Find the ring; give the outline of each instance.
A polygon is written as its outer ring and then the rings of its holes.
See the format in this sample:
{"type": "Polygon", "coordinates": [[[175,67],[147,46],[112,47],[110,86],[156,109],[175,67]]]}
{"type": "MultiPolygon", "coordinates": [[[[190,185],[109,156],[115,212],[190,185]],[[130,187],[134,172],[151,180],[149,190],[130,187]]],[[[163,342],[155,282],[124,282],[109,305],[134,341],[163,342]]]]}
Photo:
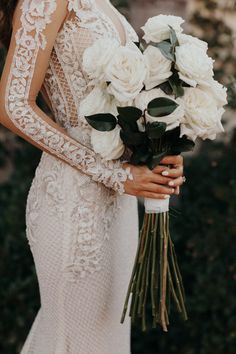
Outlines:
{"type": "Polygon", "coordinates": [[[183,183],[187,182],[186,181],[186,177],[184,175],[183,177],[183,183]]]}

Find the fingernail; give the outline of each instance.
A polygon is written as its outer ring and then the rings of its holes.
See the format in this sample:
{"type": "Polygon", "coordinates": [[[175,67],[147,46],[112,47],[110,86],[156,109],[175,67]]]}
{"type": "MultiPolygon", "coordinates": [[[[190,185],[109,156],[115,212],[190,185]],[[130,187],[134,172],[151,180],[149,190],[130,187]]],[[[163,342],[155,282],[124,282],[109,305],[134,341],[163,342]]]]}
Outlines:
{"type": "Polygon", "coordinates": [[[171,192],[174,193],[175,191],[175,189],[171,189],[171,192]]]}
{"type": "Polygon", "coordinates": [[[170,186],[174,186],[174,182],[172,181],[171,181],[167,184],[170,186]]]}
{"type": "Polygon", "coordinates": [[[162,175],[165,176],[169,175],[169,172],[168,171],[164,171],[163,170],[162,175]]]}
{"type": "Polygon", "coordinates": [[[170,198],[170,195],[165,195],[164,198],[166,199],[170,198]]]}

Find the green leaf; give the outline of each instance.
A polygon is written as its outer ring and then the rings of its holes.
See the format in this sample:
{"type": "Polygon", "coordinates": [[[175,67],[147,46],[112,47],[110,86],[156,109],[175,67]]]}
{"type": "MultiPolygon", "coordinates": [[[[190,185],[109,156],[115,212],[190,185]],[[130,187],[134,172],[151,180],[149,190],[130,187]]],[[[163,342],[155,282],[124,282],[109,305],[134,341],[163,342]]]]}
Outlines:
{"type": "Polygon", "coordinates": [[[129,124],[131,122],[136,122],[142,115],[142,110],[139,109],[135,107],[131,106],[128,106],[124,107],[117,107],[117,108],[119,114],[122,118],[125,121],[129,124]]]}
{"type": "Polygon", "coordinates": [[[163,83],[158,86],[165,94],[169,95],[173,95],[173,90],[169,82],[170,81],[167,81],[163,83]]]}
{"type": "Polygon", "coordinates": [[[168,152],[167,151],[167,150],[164,151],[159,153],[152,156],[147,163],[147,164],[149,168],[149,169],[153,170],[155,167],[159,165],[161,160],[162,160],[164,156],[166,156],[168,152]]]}
{"type": "Polygon", "coordinates": [[[176,33],[172,26],[169,25],[170,31],[170,41],[174,52],[176,46],[179,46],[179,43],[177,38],[176,33]]]}
{"type": "Polygon", "coordinates": [[[160,139],[163,134],[165,133],[167,125],[165,122],[155,122],[151,123],[147,123],[146,130],[147,135],[149,139],[153,140],[154,139],[160,139]]]}
{"type": "Polygon", "coordinates": [[[140,149],[135,151],[132,155],[130,159],[130,163],[134,165],[148,164],[147,163],[150,158],[151,158],[150,153],[146,148],[142,148],[140,149]]]}
{"type": "Polygon", "coordinates": [[[175,61],[175,57],[172,50],[172,44],[166,41],[163,41],[159,43],[154,43],[153,45],[158,48],[159,48],[162,53],[167,59],[171,61],[175,61]]]}
{"type": "Polygon", "coordinates": [[[175,98],[182,97],[184,94],[184,89],[181,82],[174,80],[175,79],[171,77],[168,81],[169,81],[171,87],[174,95],[175,95],[175,98]]]}
{"type": "Polygon", "coordinates": [[[178,142],[180,138],[181,130],[180,131],[180,126],[177,126],[177,127],[171,130],[168,130],[165,134],[165,139],[169,146],[170,146],[178,142]]]}
{"type": "Polygon", "coordinates": [[[185,136],[181,137],[183,138],[179,138],[179,139],[171,148],[171,153],[173,154],[177,154],[177,155],[183,152],[186,152],[194,150],[195,144],[192,140],[189,139],[185,136]]]}
{"type": "Polygon", "coordinates": [[[145,49],[142,43],[140,42],[142,41],[137,41],[139,42],[134,42],[135,45],[139,48],[142,53],[143,53],[143,52],[145,49]]]}
{"type": "Polygon", "coordinates": [[[178,71],[175,69],[173,69],[173,74],[168,80],[169,83],[172,89],[173,93],[175,96],[175,98],[182,97],[184,94],[183,81],[179,79],[178,71]]]}
{"type": "Polygon", "coordinates": [[[90,125],[91,126],[95,129],[99,131],[111,131],[116,127],[117,123],[116,117],[111,114],[100,113],[98,114],[91,115],[89,116],[85,116],[85,118],[90,125]]]}
{"type": "Polygon", "coordinates": [[[174,111],[178,106],[178,104],[174,101],[168,98],[162,97],[158,97],[160,98],[153,99],[153,100],[149,102],[147,112],[148,110],[148,114],[154,117],[162,117],[167,116],[172,113],[174,112],[174,111]]]}
{"type": "Polygon", "coordinates": [[[142,132],[138,132],[138,133],[123,131],[121,129],[120,136],[122,140],[126,146],[138,146],[143,145],[146,139],[146,133],[142,132]]]}

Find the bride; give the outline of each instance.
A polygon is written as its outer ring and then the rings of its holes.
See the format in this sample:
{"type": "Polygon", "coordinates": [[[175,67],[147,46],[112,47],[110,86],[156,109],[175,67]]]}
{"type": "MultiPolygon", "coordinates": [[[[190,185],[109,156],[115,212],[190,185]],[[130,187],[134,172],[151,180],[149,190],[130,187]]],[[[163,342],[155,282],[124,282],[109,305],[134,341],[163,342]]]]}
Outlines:
{"type": "Polygon", "coordinates": [[[91,128],[79,111],[80,102],[90,91],[89,80],[81,67],[81,61],[84,50],[100,37],[107,36],[125,45],[130,41],[138,41],[137,35],[125,18],[116,10],[108,0],[2,0],[1,5],[2,15],[0,36],[8,51],[0,85],[0,120],[3,125],[43,151],[28,195],[26,207],[26,234],[34,260],[39,284],[41,305],[21,352],[23,354],[130,354],[130,325],[129,316],[122,325],[120,319],[138,241],[138,222],[137,197],[167,198],[172,194],[179,194],[179,189],[183,182],[183,160],[181,156],[166,156],[152,172],[145,166],[133,166],[129,164],[126,152],[120,160],[105,161],[93,151],[90,141],[91,128]],[[47,116],[36,104],[36,98],[40,90],[53,115],[47,116]],[[174,168],[167,168],[170,163],[174,168]]]}

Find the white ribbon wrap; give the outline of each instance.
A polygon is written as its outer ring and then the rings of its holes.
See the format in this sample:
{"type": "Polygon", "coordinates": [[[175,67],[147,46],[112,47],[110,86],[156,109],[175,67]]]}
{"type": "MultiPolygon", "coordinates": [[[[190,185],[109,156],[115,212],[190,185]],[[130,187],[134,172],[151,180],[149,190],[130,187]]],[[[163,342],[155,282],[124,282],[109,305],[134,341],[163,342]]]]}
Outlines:
{"type": "Polygon", "coordinates": [[[160,199],[144,198],[144,201],[145,211],[147,214],[152,213],[161,213],[169,211],[169,204],[170,198],[164,199],[160,199]]]}

